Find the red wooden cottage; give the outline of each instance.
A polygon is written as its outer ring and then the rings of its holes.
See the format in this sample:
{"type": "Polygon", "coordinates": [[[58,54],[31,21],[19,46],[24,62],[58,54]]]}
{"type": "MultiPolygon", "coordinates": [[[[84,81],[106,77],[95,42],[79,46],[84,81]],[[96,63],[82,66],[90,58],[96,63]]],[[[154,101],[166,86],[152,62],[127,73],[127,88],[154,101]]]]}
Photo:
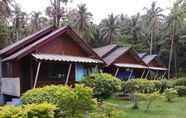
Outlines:
{"type": "Polygon", "coordinates": [[[152,79],[156,79],[162,77],[162,79],[165,75],[167,71],[167,67],[166,69],[165,65],[163,65],[157,55],[146,55],[148,56],[143,56],[142,58],[145,63],[148,67],[149,68],[146,74],[147,77],[150,73],[151,74],[150,78],[152,79]]]}
{"type": "Polygon", "coordinates": [[[116,45],[108,45],[103,47],[102,47],[95,49],[94,49],[97,54],[104,60],[107,65],[103,70],[106,72],[110,73],[119,78],[123,80],[126,80],[132,78],[141,77],[141,75],[143,72],[147,67],[146,65],[138,55],[134,49],[127,47],[123,47],[116,45]]]}
{"type": "Polygon", "coordinates": [[[58,29],[54,27],[49,27],[33,34],[5,48],[0,51],[1,63],[1,67],[2,74],[1,72],[2,82],[2,92],[9,95],[18,96],[23,92],[29,89],[46,85],[53,84],[65,84],[74,85],[75,82],[80,80],[83,76],[94,71],[99,65],[103,63],[99,56],[92,50],[90,46],[85,43],[79,36],[79,35],[72,30],[69,26],[66,26],[58,29]]]}

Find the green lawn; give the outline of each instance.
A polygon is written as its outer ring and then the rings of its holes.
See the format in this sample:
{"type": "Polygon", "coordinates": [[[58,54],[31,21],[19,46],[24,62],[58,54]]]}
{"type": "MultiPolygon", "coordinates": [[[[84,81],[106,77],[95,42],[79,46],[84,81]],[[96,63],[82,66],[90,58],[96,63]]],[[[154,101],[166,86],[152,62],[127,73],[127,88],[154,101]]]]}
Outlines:
{"type": "Polygon", "coordinates": [[[129,101],[124,100],[120,100],[112,98],[107,100],[107,102],[111,102],[110,103],[119,105],[119,109],[120,107],[126,114],[127,112],[127,116],[121,116],[121,118],[186,118],[186,97],[179,97],[178,99],[177,97],[173,103],[169,103],[164,100],[157,100],[153,103],[151,108],[149,112],[145,112],[144,107],[145,103],[143,102],[140,103],[140,109],[136,110],[131,109],[131,105],[129,101]]]}

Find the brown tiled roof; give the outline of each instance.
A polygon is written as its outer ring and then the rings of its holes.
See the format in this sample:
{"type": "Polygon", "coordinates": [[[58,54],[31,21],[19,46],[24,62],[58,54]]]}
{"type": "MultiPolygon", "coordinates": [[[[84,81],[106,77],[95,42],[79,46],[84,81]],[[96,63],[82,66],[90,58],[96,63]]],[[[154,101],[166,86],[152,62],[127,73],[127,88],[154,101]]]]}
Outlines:
{"type": "Polygon", "coordinates": [[[104,57],[106,55],[118,46],[115,44],[111,44],[113,45],[107,45],[99,48],[95,48],[94,50],[100,57],[104,57]]]}

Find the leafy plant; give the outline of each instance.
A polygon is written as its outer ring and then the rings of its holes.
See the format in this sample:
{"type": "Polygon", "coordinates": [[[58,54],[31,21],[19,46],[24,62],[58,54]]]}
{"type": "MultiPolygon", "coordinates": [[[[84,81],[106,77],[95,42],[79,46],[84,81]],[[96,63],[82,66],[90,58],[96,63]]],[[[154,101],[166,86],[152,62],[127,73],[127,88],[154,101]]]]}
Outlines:
{"type": "Polygon", "coordinates": [[[177,92],[178,96],[186,96],[186,86],[176,86],[175,88],[177,92]]]}
{"type": "Polygon", "coordinates": [[[176,97],[177,93],[177,91],[175,89],[171,88],[170,89],[166,89],[164,93],[164,95],[166,99],[168,102],[172,102],[175,97],[176,97]]]}
{"type": "Polygon", "coordinates": [[[1,108],[0,115],[1,118],[55,118],[55,112],[57,109],[56,105],[45,103],[41,103],[43,104],[29,104],[21,107],[13,106],[6,106],[1,108]]]}
{"type": "Polygon", "coordinates": [[[56,86],[52,85],[54,86],[47,86],[42,88],[38,88],[31,90],[30,90],[24,94],[21,98],[24,104],[26,104],[37,103],[37,104],[46,102],[49,103],[56,104],[59,108],[58,117],[68,118],[72,118],[77,117],[75,118],[80,118],[85,114],[93,109],[95,109],[94,108],[96,104],[96,100],[92,98],[92,89],[84,86],[82,85],[76,85],[75,88],[71,88],[67,86],[56,86]]]}
{"type": "Polygon", "coordinates": [[[1,107],[0,110],[0,118],[20,118],[18,117],[23,118],[25,117],[23,117],[24,115],[22,113],[22,108],[21,107],[9,106],[3,106],[5,107],[1,107]]]}
{"type": "Polygon", "coordinates": [[[109,103],[105,103],[98,105],[97,109],[93,112],[89,114],[89,117],[92,118],[121,118],[121,116],[125,116],[127,114],[125,114],[117,107],[109,103]]]}
{"type": "Polygon", "coordinates": [[[42,103],[40,104],[33,104],[27,105],[23,107],[24,112],[28,118],[32,118],[36,117],[41,118],[54,118],[55,116],[55,112],[57,109],[56,105],[46,103],[42,103]]]}
{"type": "Polygon", "coordinates": [[[104,99],[109,97],[115,92],[119,91],[121,88],[122,81],[109,74],[103,73],[96,73],[98,74],[93,74],[87,77],[82,80],[81,79],[81,83],[89,87],[93,88],[93,94],[96,98],[100,99],[104,99]]]}
{"type": "Polygon", "coordinates": [[[137,92],[144,93],[152,93],[159,90],[160,88],[160,81],[156,80],[152,80],[136,79],[132,79],[134,80],[130,80],[126,82],[122,88],[122,91],[123,89],[124,93],[128,93],[129,94],[137,92]]]}
{"type": "Polygon", "coordinates": [[[152,104],[156,99],[160,97],[160,96],[159,92],[156,92],[147,94],[141,93],[136,93],[134,94],[136,102],[135,100],[135,102],[133,108],[138,108],[138,102],[141,101],[145,101],[146,102],[146,106],[145,111],[149,111],[151,106],[152,106],[152,104]]]}
{"type": "Polygon", "coordinates": [[[186,78],[180,78],[175,80],[175,84],[173,85],[178,86],[186,86],[186,78]]]}

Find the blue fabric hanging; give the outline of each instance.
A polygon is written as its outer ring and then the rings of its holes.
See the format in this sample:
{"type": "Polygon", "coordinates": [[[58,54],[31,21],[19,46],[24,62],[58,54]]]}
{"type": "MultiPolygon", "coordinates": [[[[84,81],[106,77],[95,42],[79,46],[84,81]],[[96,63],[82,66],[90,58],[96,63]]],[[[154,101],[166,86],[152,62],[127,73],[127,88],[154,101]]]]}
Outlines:
{"type": "Polygon", "coordinates": [[[75,67],[75,80],[78,81],[79,81],[86,75],[87,71],[83,66],[82,64],[76,64],[75,67]]]}

